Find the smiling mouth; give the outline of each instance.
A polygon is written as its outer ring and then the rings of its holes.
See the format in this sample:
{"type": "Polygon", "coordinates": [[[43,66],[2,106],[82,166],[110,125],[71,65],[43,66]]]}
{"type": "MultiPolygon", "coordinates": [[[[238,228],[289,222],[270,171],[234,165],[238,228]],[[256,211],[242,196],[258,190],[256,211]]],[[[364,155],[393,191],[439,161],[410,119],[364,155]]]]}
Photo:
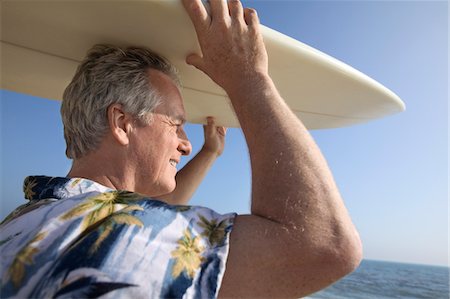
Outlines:
{"type": "Polygon", "coordinates": [[[176,167],[178,163],[176,160],[171,159],[169,162],[173,167],[176,167]]]}

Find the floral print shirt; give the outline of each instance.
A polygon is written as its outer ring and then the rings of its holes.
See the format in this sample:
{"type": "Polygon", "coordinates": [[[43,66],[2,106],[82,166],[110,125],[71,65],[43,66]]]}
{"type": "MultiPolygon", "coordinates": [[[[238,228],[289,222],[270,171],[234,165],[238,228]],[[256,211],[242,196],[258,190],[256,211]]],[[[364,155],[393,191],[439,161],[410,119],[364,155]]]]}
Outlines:
{"type": "Polygon", "coordinates": [[[229,237],[236,214],[220,215],[207,208],[191,206],[175,206],[131,192],[111,189],[86,179],[38,176],[25,178],[24,188],[25,196],[30,202],[15,210],[0,224],[0,254],[1,284],[0,297],[35,298],[92,298],[96,297],[109,298],[213,298],[217,296],[224,272],[229,246],[229,237]]]}

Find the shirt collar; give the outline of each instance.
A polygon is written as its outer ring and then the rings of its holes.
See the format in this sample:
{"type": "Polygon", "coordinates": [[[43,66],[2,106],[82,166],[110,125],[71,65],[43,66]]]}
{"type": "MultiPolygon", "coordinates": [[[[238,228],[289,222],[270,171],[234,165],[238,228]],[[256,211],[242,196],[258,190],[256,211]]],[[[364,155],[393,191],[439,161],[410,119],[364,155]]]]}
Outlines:
{"type": "Polygon", "coordinates": [[[98,183],[87,179],[81,178],[55,177],[41,176],[27,176],[24,181],[23,190],[25,194],[25,198],[29,200],[38,200],[50,198],[61,199],[79,195],[88,192],[106,192],[114,190],[98,183]]]}

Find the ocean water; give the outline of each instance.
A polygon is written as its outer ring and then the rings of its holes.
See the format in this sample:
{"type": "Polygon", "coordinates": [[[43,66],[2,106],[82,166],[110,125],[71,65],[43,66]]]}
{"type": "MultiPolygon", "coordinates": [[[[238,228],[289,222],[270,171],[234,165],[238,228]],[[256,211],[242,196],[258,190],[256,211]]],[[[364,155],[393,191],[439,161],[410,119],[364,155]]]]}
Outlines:
{"type": "Polygon", "coordinates": [[[413,299],[417,298],[436,299],[449,299],[449,267],[419,265],[367,260],[363,260],[360,266],[354,272],[327,288],[306,298],[333,299],[373,299],[396,298],[409,298],[413,299]]]}

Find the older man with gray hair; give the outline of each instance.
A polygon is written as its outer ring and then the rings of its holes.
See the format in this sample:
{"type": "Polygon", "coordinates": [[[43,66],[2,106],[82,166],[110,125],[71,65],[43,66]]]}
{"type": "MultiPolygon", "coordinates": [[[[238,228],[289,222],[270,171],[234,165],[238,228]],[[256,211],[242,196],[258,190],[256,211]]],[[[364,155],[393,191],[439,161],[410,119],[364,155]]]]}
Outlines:
{"type": "Polygon", "coordinates": [[[268,73],[268,60],[256,12],[251,9],[244,9],[239,1],[210,0],[211,10],[207,11],[200,0],[183,0],[184,5],[196,29],[202,53],[189,55],[186,61],[206,74],[226,91],[236,112],[249,148],[252,172],[252,203],[250,215],[219,214],[207,208],[185,205],[212,163],[223,150],[225,129],[214,125],[214,119],[209,119],[205,131],[205,146],[179,173],[176,168],[181,156],[190,154],[191,146],[183,128],[186,117],[176,72],[165,59],[147,49],[98,45],[89,52],[64,94],[62,112],[68,157],[73,158],[73,165],[67,177],[54,178],[39,176],[26,178],[24,192],[30,203],[17,210],[2,223],[1,293],[3,297],[64,298],[96,297],[111,298],[136,298],[293,297],[301,297],[323,288],[355,269],[361,258],[361,244],[324,158],[300,120],[295,117],[279,94],[268,73]]]}

